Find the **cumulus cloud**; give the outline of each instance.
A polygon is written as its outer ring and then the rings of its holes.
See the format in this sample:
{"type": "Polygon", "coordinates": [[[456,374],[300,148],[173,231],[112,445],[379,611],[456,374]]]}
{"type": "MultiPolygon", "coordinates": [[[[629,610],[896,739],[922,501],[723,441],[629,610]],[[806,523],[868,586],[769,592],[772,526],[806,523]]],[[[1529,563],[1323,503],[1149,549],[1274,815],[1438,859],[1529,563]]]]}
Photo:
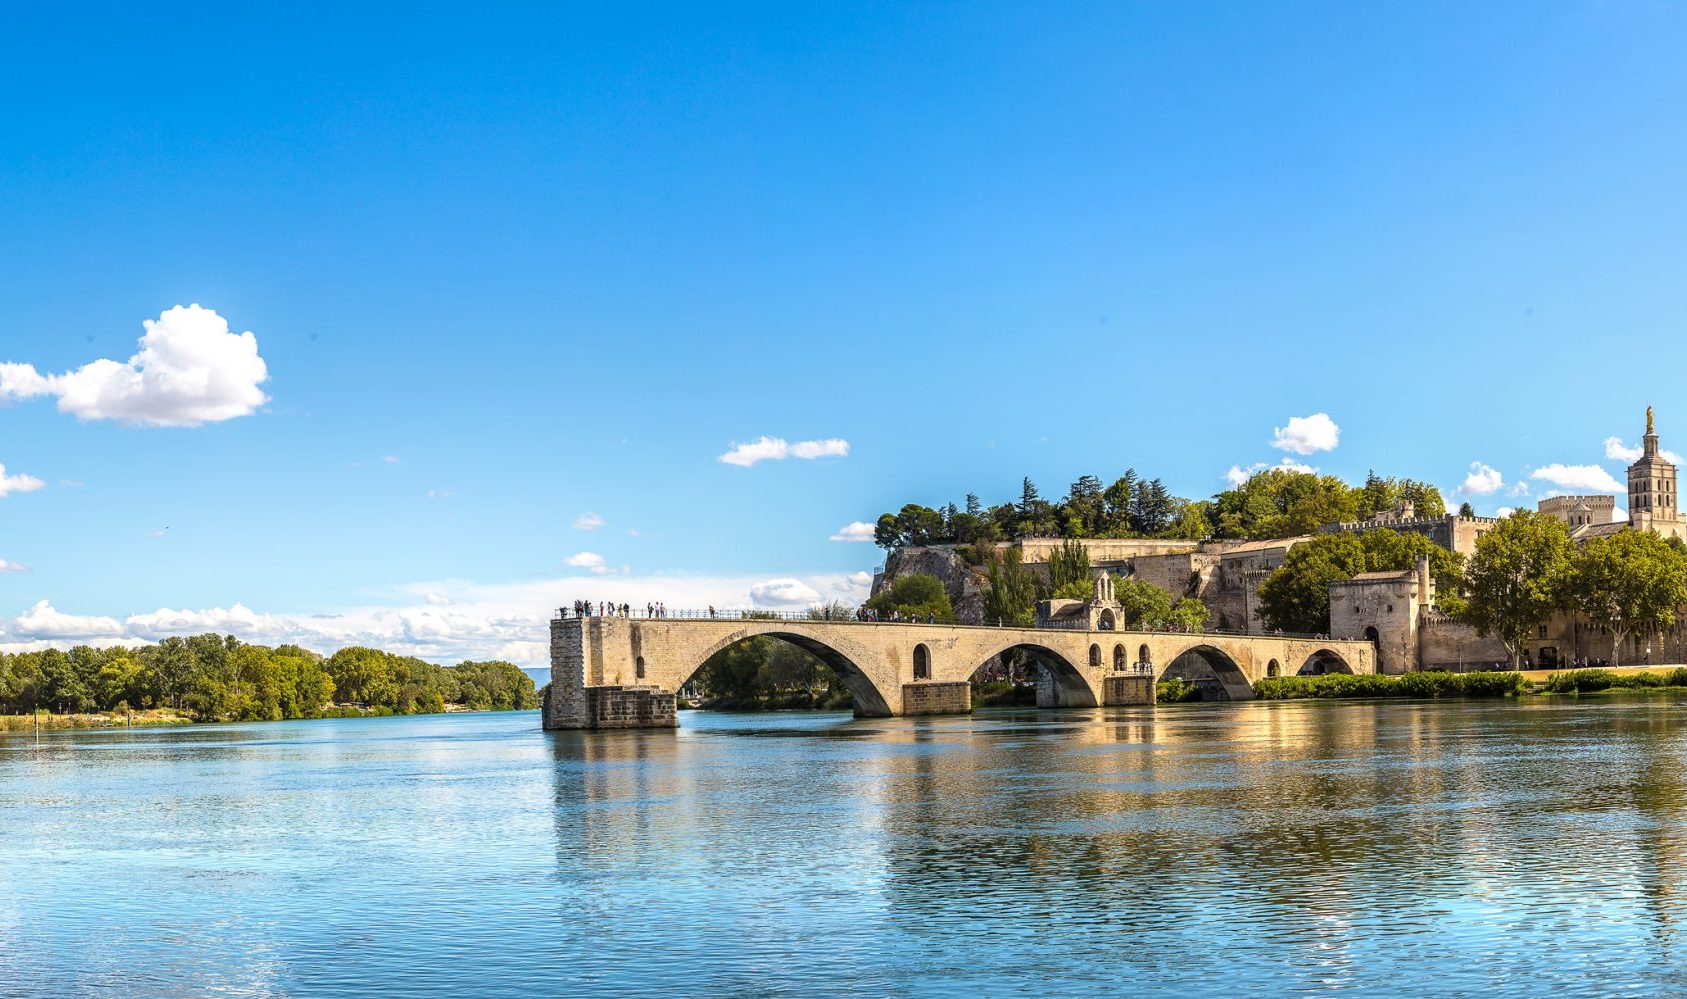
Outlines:
{"type": "Polygon", "coordinates": [[[872,577],[865,573],[825,573],[769,580],[763,577],[709,577],[663,574],[592,577],[569,576],[493,584],[440,581],[419,582],[378,594],[379,605],[349,607],[330,613],[285,613],[254,610],[242,603],[204,609],[161,609],[120,618],[60,613],[46,599],[5,624],[0,651],[17,652],[86,643],[101,646],[142,644],[206,629],[232,634],[244,641],[273,646],[291,642],[326,654],[350,645],[365,645],[438,662],[502,659],[529,666],[545,666],[548,658],[548,620],[555,609],[580,598],[642,605],[656,600],[675,610],[711,606],[726,612],[764,607],[790,608],[817,601],[820,592],[854,604],[866,598],[872,577]],[[797,602],[758,601],[753,593],[797,602]]]}
{"type": "Polygon", "coordinates": [[[586,569],[595,574],[604,575],[611,574],[614,570],[608,566],[604,557],[597,553],[585,551],[574,554],[565,559],[565,564],[573,567],[586,569]]]}
{"type": "Polygon", "coordinates": [[[194,426],[249,415],[269,400],[259,386],[269,378],[253,332],[234,333],[216,311],[192,305],[168,309],[156,320],[146,320],[137,353],[124,362],[101,358],[65,374],[43,375],[30,364],[0,363],[0,403],[44,396],[57,396],[59,410],[85,420],[110,420],[138,426],[194,426]]]}
{"type": "Polygon", "coordinates": [[[1485,496],[1493,494],[1504,487],[1503,474],[1481,462],[1471,462],[1469,472],[1459,490],[1462,494],[1470,496],[1485,496]]]}
{"type": "Polygon", "coordinates": [[[1286,455],[1278,464],[1273,465],[1263,462],[1256,463],[1244,469],[1238,465],[1233,465],[1225,474],[1224,479],[1233,488],[1239,488],[1250,480],[1255,475],[1267,469],[1309,474],[1314,474],[1318,472],[1317,468],[1294,460],[1286,455]]]}
{"type": "Polygon", "coordinates": [[[1497,509],[1495,513],[1495,517],[1503,518],[1511,516],[1515,512],[1515,508],[1507,506],[1502,506],[1497,509]]]}
{"type": "Polygon", "coordinates": [[[573,521],[573,529],[587,531],[596,531],[605,525],[605,519],[593,512],[587,512],[579,515],[573,521]]]}
{"type": "Polygon", "coordinates": [[[1333,450],[1339,443],[1339,426],[1325,413],[1320,412],[1304,417],[1291,417],[1286,427],[1274,428],[1273,447],[1295,454],[1306,455],[1321,451],[1333,450]]]}
{"type": "Polygon", "coordinates": [[[1602,493],[1626,493],[1626,487],[1601,466],[1591,464],[1585,465],[1552,464],[1534,470],[1530,476],[1568,490],[1584,490],[1602,493]]]}
{"type": "Polygon", "coordinates": [[[32,492],[42,488],[46,485],[43,480],[27,474],[7,474],[4,465],[0,465],[0,499],[13,493],[23,493],[32,492]]]}
{"type": "Polygon", "coordinates": [[[734,443],[733,447],[717,458],[719,462],[745,467],[767,460],[783,460],[788,458],[813,459],[824,457],[842,457],[848,455],[850,446],[846,440],[834,438],[821,440],[789,442],[781,438],[764,436],[753,442],[747,443],[734,443]]]}
{"type": "Polygon", "coordinates": [[[29,610],[12,620],[10,630],[12,634],[26,638],[79,639],[121,636],[124,632],[123,625],[114,618],[103,616],[80,616],[61,613],[51,606],[49,600],[41,599],[29,610]]]}
{"type": "Polygon", "coordinates": [[[794,578],[787,577],[769,580],[755,584],[749,590],[749,595],[753,604],[759,607],[786,607],[811,605],[820,602],[820,593],[812,587],[794,578]]]}
{"type": "Polygon", "coordinates": [[[29,566],[3,559],[0,559],[0,573],[18,573],[31,571],[29,566]]]}
{"type": "MultiPolygon", "coordinates": [[[[1605,456],[1609,459],[1620,460],[1631,463],[1639,460],[1644,454],[1642,445],[1628,446],[1618,435],[1605,438],[1604,445],[1605,456]]],[[[1684,462],[1679,454],[1665,449],[1660,449],[1660,457],[1673,464],[1680,465],[1684,462]]]]}
{"type": "Polygon", "coordinates": [[[830,540],[836,542],[870,542],[874,540],[875,526],[870,523],[857,521],[849,523],[830,536],[830,540]]]}

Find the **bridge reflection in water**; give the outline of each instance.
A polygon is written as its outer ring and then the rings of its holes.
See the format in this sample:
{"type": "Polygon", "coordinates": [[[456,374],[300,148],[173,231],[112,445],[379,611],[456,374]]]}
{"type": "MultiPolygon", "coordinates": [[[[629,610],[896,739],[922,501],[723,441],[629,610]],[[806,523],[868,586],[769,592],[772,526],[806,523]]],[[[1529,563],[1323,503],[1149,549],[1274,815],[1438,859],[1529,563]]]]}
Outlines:
{"type": "Polygon", "coordinates": [[[966,713],[971,710],[970,679],[981,666],[1007,653],[1022,653],[1038,666],[1038,707],[1085,707],[1152,704],[1155,680],[1171,675],[1204,682],[1229,699],[1251,699],[1253,683],[1264,677],[1309,672],[1375,673],[1375,649],[1370,643],[1303,636],[1118,631],[1105,627],[1003,627],[756,617],[752,619],[678,615],[656,618],[560,615],[551,622],[552,679],[542,717],[546,729],[671,727],[676,724],[675,695],[711,656],[750,637],[767,636],[790,642],[824,661],[849,685],[857,717],[966,713]]]}

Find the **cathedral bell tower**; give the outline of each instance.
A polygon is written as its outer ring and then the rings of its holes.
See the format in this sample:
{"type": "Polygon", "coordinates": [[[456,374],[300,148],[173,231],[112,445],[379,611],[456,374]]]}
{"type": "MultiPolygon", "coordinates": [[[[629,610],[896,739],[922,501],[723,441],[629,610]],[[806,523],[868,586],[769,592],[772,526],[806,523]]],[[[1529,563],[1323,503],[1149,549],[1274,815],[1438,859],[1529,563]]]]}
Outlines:
{"type": "Polygon", "coordinates": [[[1628,505],[1630,526],[1637,530],[1650,530],[1666,537],[1681,537],[1687,534],[1687,525],[1678,511],[1676,466],[1661,456],[1658,434],[1655,429],[1652,407],[1648,407],[1646,415],[1646,430],[1643,440],[1643,455],[1628,470],[1628,505]]]}

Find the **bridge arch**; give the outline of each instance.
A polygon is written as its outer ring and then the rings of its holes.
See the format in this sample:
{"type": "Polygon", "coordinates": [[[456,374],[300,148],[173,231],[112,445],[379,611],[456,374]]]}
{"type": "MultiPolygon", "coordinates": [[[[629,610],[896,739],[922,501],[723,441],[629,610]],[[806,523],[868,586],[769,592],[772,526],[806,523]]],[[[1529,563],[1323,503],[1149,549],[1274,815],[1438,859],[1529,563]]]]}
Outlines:
{"type": "Polygon", "coordinates": [[[830,644],[808,635],[781,627],[782,622],[769,621],[765,627],[747,627],[736,631],[708,647],[697,659],[681,670],[679,688],[689,684],[696,674],[714,655],[750,639],[763,636],[782,640],[813,655],[837,673],[851,693],[855,715],[863,717],[887,717],[897,713],[892,709],[890,701],[861,666],[849,655],[830,644]]]}
{"type": "Polygon", "coordinates": [[[1171,658],[1158,679],[1176,678],[1195,683],[1202,688],[1202,695],[1204,700],[1250,700],[1254,695],[1252,686],[1242,668],[1227,652],[1213,644],[1199,643],[1190,646],[1171,658]]]}
{"type": "MultiPolygon", "coordinates": [[[[1038,668],[1037,707],[1096,707],[1100,705],[1097,695],[1078,667],[1061,654],[1046,646],[1022,641],[1008,643],[980,659],[980,666],[996,657],[1018,652],[1027,655],[1038,668]]],[[[1093,655],[1099,657],[1099,646],[1093,646],[1093,655]]]]}
{"type": "Polygon", "coordinates": [[[1319,675],[1331,673],[1339,673],[1352,674],[1354,671],[1349,663],[1337,653],[1324,647],[1312,653],[1298,671],[1298,675],[1319,675]]]}

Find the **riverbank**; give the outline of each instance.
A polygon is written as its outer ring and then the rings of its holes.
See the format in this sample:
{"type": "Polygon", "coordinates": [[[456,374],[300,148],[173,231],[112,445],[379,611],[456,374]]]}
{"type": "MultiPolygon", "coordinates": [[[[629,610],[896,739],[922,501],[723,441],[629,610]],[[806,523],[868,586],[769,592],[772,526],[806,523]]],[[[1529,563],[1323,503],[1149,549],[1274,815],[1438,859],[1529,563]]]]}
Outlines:
{"type": "Polygon", "coordinates": [[[136,712],[100,712],[61,714],[42,712],[37,715],[0,715],[0,733],[156,726],[193,724],[193,718],[187,712],[170,709],[150,709],[136,712]]]}

